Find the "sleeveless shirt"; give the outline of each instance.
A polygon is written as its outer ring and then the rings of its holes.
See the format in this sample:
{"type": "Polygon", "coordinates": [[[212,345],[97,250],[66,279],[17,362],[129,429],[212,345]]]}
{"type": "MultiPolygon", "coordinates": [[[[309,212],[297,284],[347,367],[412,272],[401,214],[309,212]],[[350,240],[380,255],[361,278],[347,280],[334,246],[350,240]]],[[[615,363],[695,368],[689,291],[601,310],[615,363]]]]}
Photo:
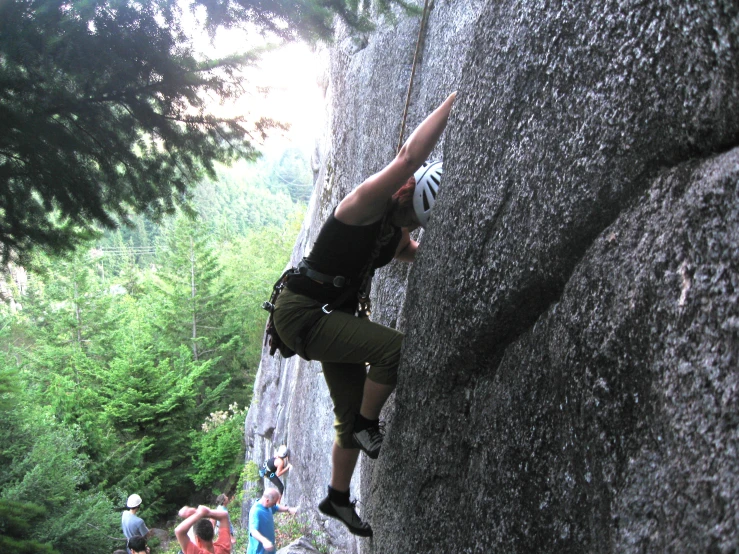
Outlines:
{"type": "MultiPolygon", "coordinates": [[[[310,253],[305,259],[309,266],[316,271],[334,276],[343,276],[352,280],[350,287],[354,286],[361,277],[360,273],[370,259],[382,226],[382,220],[368,225],[349,225],[338,220],[332,212],[320,231],[310,253]]],[[[288,280],[287,288],[293,292],[307,296],[321,302],[329,303],[340,296],[347,289],[334,287],[332,283],[323,284],[301,275],[295,275],[288,280]]],[[[373,262],[373,269],[387,265],[393,258],[402,236],[401,228],[394,226],[394,234],[390,241],[382,247],[378,255],[373,262]]],[[[342,307],[356,306],[356,295],[352,295],[342,307]]]]}

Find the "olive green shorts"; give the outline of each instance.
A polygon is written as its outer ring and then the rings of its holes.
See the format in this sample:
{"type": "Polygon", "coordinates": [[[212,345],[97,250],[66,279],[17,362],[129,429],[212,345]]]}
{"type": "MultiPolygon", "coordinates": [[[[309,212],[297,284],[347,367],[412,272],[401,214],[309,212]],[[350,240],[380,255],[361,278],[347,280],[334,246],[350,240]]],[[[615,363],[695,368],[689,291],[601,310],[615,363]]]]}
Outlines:
{"type": "MultiPolygon", "coordinates": [[[[382,385],[396,385],[403,333],[345,312],[337,310],[320,318],[305,339],[305,352],[310,359],[320,361],[334,406],[336,439],[341,448],[354,448],[351,436],[355,416],[361,407],[365,378],[382,385]]],[[[274,313],[274,322],[282,341],[294,350],[295,338],[314,311],[321,309],[313,299],[286,289],[279,294],[274,313]]]]}

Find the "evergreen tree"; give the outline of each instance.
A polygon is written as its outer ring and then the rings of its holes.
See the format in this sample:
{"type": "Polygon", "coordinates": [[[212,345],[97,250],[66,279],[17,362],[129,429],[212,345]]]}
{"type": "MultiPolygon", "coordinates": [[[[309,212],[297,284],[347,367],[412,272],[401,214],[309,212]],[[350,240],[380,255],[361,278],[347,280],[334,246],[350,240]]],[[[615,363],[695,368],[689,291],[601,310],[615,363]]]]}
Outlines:
{"type": "Polygon", "coordinates": [[[246,22],[255,23],[277,35],[287,39],[299,37],[312,41],[331,38],[334,28],[334,19],[337,14],[350,28],[360,32],[365,32],[374,28],[373,17],[374,13],[394,21],[393,6],[399,6],[411,13],[420,13],[418,6],[406,0],[274,0],[267,3],[250,0],[200,0],[196,2],[206,7],[210,25],[237,25],[246,22]]]}
{"type": "Polygon", "coordinates": [[[222,256],[224,267],[224,278],[231,282],[240,293],[236,295],[228,326],[236,329],[242,337],[244,366],[248,368],[250,380],[255,376],[262,350],[267,313],[261,307],[262,303],[270,297],[273,284],[285,268],[302,220],[302,215],[298,212],[282,228],[267,227],[253,230],[244,237],[237,240],[224,249],[222,256]]]}
{"type": "Polygon", "coordinates": [[[214,238],[222,242],[230,241],[247,235],[253,230],[267,226],[278,227],[285,224],[300,206],[291,200],[288,189],[281,183],[275,187],[271,182],[272,164],[265,158],[261,158],[255,163],[242,163],[232,168],[219,168],[217,181],[204,179],[195,190],[193,206],[207,230],[215,234],[214,238]]]}
{"type": "Polygon", "coordinates": [[[271,177],[276,186],[282,188],[288,192],[293,201],[303,203],[307,203],[312,192],[313,180],[313,176],[310,167],[310,163],[304,152],[297,148],[289,148],[283,151],[281,155],[272,168],[271,177]]]}
{"type": "Polygon", "coordinates": [[[23,253],[35,244],[59,250],[71,247],[98,225],[113,227],[133,210],[150,213],[154,217],[173,211],[176,199],[182,197],[203,170],[212,174],[214,162],[255,155],[247,137],[250,130],[241,118],[219,119],[205,112],[204,92],[227,98],[238,92],[237,81],[223,78],[251,56],[198,62],[187,42],[179,21],[176,1],[140,2],[20,0],[0,3],[0,165],[0,206],[4,212],[0,225],[0,238],[6,258],[11,250],[23,253]]]}
{"type": "MultiPolygon", "coordinates": [[[[72,248],[100,227],[111,228],[128,221],[131,212],[146,213],[155,220],[181,204],[203,172],[214,178],[214,163],[256,156],[249,137],[265,133],[270,121],[246,122],[242,117],[220,118],[208,113],[205,97],[230,98],[242,93],[239,68],[253,61],[255,54],[247,53],[214,60],[197,58],[181,23],[181,4],[176,0],[133,1],[89,0],[14,0],[0,3],[0,214],[0,257],[6,262],[13,254],[22,258],[38,246],[58,252],[72,248]]],[[[254,24],[288,39],[300,36],[329,38],[334,12],[358,29],[369,27],[370,1],[349,0],[192,0],[187,7],[204,6],[210,31],[220,25],[254,24]]],[[[391,4],[405,4],[404,0],[378,0],[380,10],[388,13],[391,4]]]]}
{"type": "Polygon", "coordinates": [[[193,448],[191,434],[214,406],[224,392],[227,382],[204,393],[202,383],[210,379],[213,371],[213,361],[199,362],[194,361],[188,348],[184,346],[169,359],[157,361],[151,349],[128,348],[127,355],[116,359],[110,364],[103,392],[106,417],[114,427],[121,445],[121,456],[126,462],[117,469],[122,472],[117,483],[119,490],[134,490],[152,500],[147,502],[151,514],[162,514],[171,509],[178,503],[186,503],[192,492],[192,485],[189,478],[193,448]]]}
{"type": "Polygon", "coordinates": [[[44,544],[32,538],[34,524],[46,515],[44,508],[29,502],[19,502],[0,499],[0,552],[12,552],[18,554],[57,554],[50,543],[44,544]]]}
{"type": "Polygon", "coordinates": [[[24,309],[9,320],[7,327],[13,334],[1,342],[8,345],[7,367],[17,367],[35,404],[49,408],[60,423],[80,429],[80,452],[87,456],[90,482],[94,484],[114,479],[116,459],[109,456],[118,446],[110,425],[104,418],[100,393],[110,361],[115,354],[117,346],[116,330],[126,325],[125,315],[114,301],[118,298],[102,287],[96,268],[96,259],[80,252],[66,259],[44,259],[38,256],[35,265],[42,272],[30,275],[28,293],[23,302],[24,309]]]}
{"type": "MultiPolygon", "coordinates": [[[[17,386],[11,385],[13,392],[6,393],[0,414],[0,442],[5,446],[0,451],[0,461],[4,470],[0,473],[0,549],[4,552],[76,552],[93,554],[113,546],[108,537],[115,532],[116,522],[110,501],[102,494],[88,488],[87,460],[82,451],[82,438],[79,429],[61,424],[47,409],[37,403],[17,386]]],[[[0,361],[8,364],[4,352],[0,361]]],[[[8,373],[0,379],[8,383],[8,373]]]]}
{"type": "Polygon", "coordinates": [[[221,268],[216,256],[201,225],[187,217],[180,217],[175,221],[166,238],[166,246],[162,248],[161,265],[156,274],[161,284],[159,289],[164,298],[158,316],[167,350],[174,350],[181,344],[189,345],[194,361],[209,359],[219,355],[229,342],[234,340],[222,323],[232,308],[234,288],[219,279],[221,268]]]}

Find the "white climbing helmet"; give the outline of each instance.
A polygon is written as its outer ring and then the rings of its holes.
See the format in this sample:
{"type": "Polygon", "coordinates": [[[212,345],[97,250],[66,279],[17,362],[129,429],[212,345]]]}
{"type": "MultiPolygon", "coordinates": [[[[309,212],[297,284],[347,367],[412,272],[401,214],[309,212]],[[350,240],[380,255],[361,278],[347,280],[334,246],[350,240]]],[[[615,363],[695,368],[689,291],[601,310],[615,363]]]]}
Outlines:
{"type": "Polygon", "coordinates": [[[278,448],[277,453],[277,457],[282,458],[288,457],[289,451],[286,445],[282,445],[278,448]]]}
{"type": "Polygon", "coordinates": [[[429,220],[431,212],[434,206],[443,171],[442,161],[427,161],[416,171],[414,175],[416,182],[413,200],[413,205],[415,213],[422,227],[425,227],[429,220]]]}
{"type": "Polygon", "coordinates": [[[128,497],[126,504],[126,508],[130,509],[138,507],[142,504],[142,498],[137,494],[133,494],[128,497]]]}

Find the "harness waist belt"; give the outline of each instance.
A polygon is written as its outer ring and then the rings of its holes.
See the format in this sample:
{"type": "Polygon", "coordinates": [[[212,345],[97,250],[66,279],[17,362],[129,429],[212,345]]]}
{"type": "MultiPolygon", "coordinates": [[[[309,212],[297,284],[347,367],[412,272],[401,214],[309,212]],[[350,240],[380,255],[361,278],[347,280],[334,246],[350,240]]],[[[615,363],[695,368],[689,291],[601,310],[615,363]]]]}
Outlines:
{"type": "Polygon", "coordinates": [[[322,273],[311,268],[304,259],[299,262],[297,267],[300,274],[305,276],[322,284],[331,284],[337,288],[342,288],[349,285],[351,283],[351,279],[341,276],[335,276],[322,273]]]}

